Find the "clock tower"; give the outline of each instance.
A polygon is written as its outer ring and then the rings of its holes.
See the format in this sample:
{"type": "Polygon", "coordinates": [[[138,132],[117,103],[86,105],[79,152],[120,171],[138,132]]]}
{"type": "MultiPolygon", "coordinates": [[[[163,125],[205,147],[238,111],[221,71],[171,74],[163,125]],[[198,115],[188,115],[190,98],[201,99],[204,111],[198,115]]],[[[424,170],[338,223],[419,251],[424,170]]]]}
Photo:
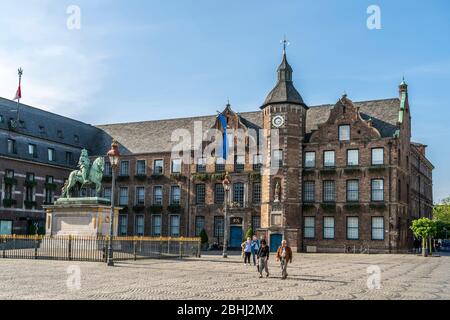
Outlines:
{"type": "Polygon", "coordinates": [[[263,128],[266,132],[266,151],[262,175],[261,216],[261,232],[265,234],[269,245],[273,247],[278,246],[285,238],[293,250],[300,251],[302,247],[302,176],[303,156],[302,145],[305,132],[306,115],[307,107],[298,91],[294,87],[292,79],[292,69],[287,60],[286,51],[286,41],[285,39],[282,61],[277,71],[278,75],[277,84],[269,94],[261,108],[263,115],[263,128]]]}

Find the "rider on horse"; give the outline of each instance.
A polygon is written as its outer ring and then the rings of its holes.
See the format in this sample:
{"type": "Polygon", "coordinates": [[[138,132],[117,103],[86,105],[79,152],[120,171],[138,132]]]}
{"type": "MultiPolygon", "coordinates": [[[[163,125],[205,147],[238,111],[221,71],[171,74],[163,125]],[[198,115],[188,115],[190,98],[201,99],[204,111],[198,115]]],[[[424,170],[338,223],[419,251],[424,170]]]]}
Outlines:
{"type": "Polygon", "coordinates": [[[90,161],[87,150],[85,149],[84,148],[81,152],[78,164],[78,166],[80,169],[81,174],[83,182],[83,184],[87,182],[88,182],[89,177],[89,173],[90,167],[91,166],[90,161]]]}

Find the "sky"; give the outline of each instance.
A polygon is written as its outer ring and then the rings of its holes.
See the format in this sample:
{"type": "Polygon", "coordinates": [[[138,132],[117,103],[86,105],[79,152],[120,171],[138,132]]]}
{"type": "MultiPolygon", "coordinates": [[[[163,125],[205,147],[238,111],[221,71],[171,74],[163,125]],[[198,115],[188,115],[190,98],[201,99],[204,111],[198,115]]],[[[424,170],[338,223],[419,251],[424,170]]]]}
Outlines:
{"type": "Polygon", "coordinates": [[[409,86],[409,96],[412,115],[412,140],[428,145],[427,154],[434,165],[434,202],[450,195],[450,171],[447,166],[450,156],[450,2],[446,0],[414,1],[318,0],[311,1],[295,0],[114,0],[30,0],[24,1],[0,0],[0,96],[13,99],[17,85],[17,67],[24,68],[21,102],[93,124],[115,123],[213,114],[224,106],[229,98],[233,109],[240,112],[257,110],[276,81],[276,69],[281,60],[281,40],[285,34],[290,43],[287,49],[289,63],[294,68],[293,82],[308,105],[335,103],[344,91],[354,101],[398,97],[398,85],[404,75],[409,86]],[[380,7],[381,29],[369,29],[366,22],[373,12],[366,12],[371,4],[380,7]],[[73,20],[77,15],[72,6],[78,6],[80,19],[73,20]]]}

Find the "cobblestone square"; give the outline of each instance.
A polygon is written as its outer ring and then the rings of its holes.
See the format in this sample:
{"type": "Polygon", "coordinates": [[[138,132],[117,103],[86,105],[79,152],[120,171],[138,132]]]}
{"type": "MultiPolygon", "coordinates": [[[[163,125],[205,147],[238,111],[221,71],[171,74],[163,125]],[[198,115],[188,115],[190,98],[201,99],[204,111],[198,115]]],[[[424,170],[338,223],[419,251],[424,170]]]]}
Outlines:
{"type": "Polygon", "coordinates": [[[279,267],[272,256],[269,265],[271,274],[269,278],[259,279],[255,266],[244,266],[240,256],[231,256],[226,260],[216,255],[204,255],[198,259],[174,260],[148,260],[119,262],[112,268],[100,263],[38,260],[18,260],[0,259],[0,299],[193,299],[197,300],[214,299],[333,299],[450,299],[450,256],[426,258],[414,255],[363,255],[341,254],[295,254],[293,263],[288,267],[289,276],[287,280],[281,280],[279,267]],[[367,280],[370,275],[367,271],[369,266],[378,266],[381,271],[381,289],[368,289],[367,280]],[[67,282],[72,283],[70,272],[80,267],[80,285],[79,290],[67,286],[67,282]]]}

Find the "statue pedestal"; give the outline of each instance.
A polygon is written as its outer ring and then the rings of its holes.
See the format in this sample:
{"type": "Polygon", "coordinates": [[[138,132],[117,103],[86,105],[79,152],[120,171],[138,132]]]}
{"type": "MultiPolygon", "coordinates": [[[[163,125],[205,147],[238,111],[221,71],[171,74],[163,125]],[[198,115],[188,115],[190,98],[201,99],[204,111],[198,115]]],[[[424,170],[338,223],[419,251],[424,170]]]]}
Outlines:
{"type": "MultiPolygon", "coordinates": [[[[61,198],[56,201],[54,205],[44,206],[46,210],[46,236],[65,236],[69,235],[80,236],[110,236],[110,218],[111,214],[110,199],[93,197],[91,198],[61,198]]],[[[115,208],[113,231],[113,235],[117,237],[118,225],[118,216],[120,208],[115,208]]]]}

